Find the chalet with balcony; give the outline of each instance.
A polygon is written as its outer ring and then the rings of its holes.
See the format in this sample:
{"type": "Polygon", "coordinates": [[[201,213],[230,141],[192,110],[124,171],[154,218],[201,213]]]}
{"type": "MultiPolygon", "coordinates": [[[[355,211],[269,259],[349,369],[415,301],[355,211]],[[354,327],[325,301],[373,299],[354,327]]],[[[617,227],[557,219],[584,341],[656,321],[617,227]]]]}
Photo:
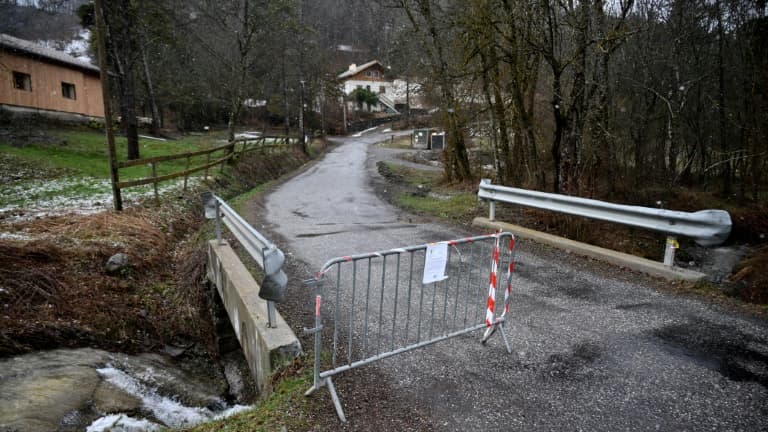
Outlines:
{"type": "MultiPolygon", "coordinates": [[[[393,81],[387,75],[386,69],[378,60],[374,60],[361,65],[351,64],[347,70],[336,77],[341,84],[344,94],[349,95],[359,88],[364,88],[378,95],[379,103],[371,107],[371,111],[397,113],[393,99],[393,92],[394,88],[393,81]]],[[[357,110],[362,108],[352,101],[347,101],[347,108],[350,110],[357,110]]],[[[364,110],[368,107],[362,107],[364,110]]]]}

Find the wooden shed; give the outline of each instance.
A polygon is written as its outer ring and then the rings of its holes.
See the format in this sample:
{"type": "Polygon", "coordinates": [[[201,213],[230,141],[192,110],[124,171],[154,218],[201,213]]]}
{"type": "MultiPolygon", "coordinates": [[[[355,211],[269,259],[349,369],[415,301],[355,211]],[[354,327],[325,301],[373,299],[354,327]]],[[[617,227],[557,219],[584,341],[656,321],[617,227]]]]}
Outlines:
{"type": "Polygon", "coordinates": [[[103,101],[99,68],[61,52],[24,40],[0,33],[0,108],[16,113],[23,114],[33,113],[73,120],[95,118],[103,118],[103,101]]]}

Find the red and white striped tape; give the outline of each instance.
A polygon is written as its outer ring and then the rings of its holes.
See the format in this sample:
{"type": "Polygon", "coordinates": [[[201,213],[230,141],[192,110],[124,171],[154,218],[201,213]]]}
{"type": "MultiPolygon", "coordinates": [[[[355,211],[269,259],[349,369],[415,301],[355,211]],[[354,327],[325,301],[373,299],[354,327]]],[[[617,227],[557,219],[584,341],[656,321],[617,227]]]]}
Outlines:
{"type": "Polygon", "coordinates": [[[509,312],[511,300],[512,283],[511,280],[512,274],[514,270],[514,261],[512,253],[514,252],[515,240],[512,236],[509,244],[510,258],[506,276],[507,281],[507,285],[505,291],[505,306],[503,311],[501,317],[502,318],[509,312]]]}
{"type": "MultiPolygon", "coordinates": [[[[495,240],[493,251],[492,262],[489,285],[489,290],[485,322],[487,328],[483,338],[484,342],[495,330],[495,321],[496,291],[498,287],[498,272],[500,253],[500,237],[498,234],[495,240]]],[[[504,308],[502,313],[500,319],[504,317],[509,311],[510,307],[512,286],[511,281],[511,276],[514,269],[514,261],[512,254],[514,247],[514,237],[512,237],[509,244],[510,256],[510,260],[506,276],[507,284],[504,297],[504,308]]]]}
{"type": "Polygon", "coordinates": [[[496,289],[498,285],[497,274],[499,263],[499,255],[500,237],[497,235],[495,239],[493,250],[489,286],[489,292],[487,302],[486,318],[485,321],[486,327],[492,327],[494,320],[495,301],[496,293],[496,289]]]}

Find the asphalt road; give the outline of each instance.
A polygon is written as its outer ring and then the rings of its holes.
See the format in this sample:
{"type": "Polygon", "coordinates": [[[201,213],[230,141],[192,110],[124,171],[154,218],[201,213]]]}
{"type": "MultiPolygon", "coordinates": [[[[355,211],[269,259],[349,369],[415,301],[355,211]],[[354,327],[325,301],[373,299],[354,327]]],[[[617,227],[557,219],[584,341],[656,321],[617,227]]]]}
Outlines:
{"type": "MultiPolygon", "coordinates": [[[[507,355],[500,338],[481,346],[478,334],[464,336],[394,357],[334,378],[352,429],[370,429],[378,414],[410,408],[401,415],[413,417],[394,428],[450,430],[675,430],[755,431],[768,429],[768,323],[699,300],[677,295],[662,286],[663,282],[535,244],[519,244],[509,329],[513,352],[507,355]],[[376,376],[374,382],[359,377],[376,376]]],[[[310,169],[278,187],[266,200],[266,223],[287,242],[280,247],[316,271],[332,257],[462,237],[479,233],[436,223],[419,223],[419,219],[398,211],[377,197],[370,179],[376,176],[373,143],[389,137],[388,133],[349,138],[310,169]]],[[[327,415],[334,415],[327,390],[314,397],[327,398],[327,415]]]]}

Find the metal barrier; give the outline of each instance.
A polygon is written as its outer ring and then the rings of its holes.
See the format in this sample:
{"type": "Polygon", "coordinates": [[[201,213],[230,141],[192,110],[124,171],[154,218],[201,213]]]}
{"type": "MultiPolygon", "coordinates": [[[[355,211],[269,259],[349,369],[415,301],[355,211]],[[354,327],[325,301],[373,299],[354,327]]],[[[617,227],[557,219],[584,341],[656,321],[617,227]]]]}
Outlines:
{"type": "Polygon", "coordinates": [[[276,246],[238,215],[224,200],[210,192],[202,194],[206,219],[216,219],[216,235],[218,242],[222,243],[222,222],[226,225],[235,237],[263,270],[265,276],[261,284],[260,296],[266,300],[268,305],[268,327],[275,327],[275,308],[274,301],[283,301],[287,283],[287,277],[281,268],[285,260],[283,252],[276,246]]]}
{"type": "Polygon", "coordinates": [[[665,233],[667,237],[664,261],[665,266],[673,266],[675,251],[678,247],[677,236],[693,238],[700,246],[711,246],[721,244],[728,238],[732,225],[729,213],[723,210],[704,210],[693,213],[636,206],[614,204],[596,200],[543,192],[493,185],[489,179],[481,179],[477,198],[489,201],[489,220],[495,220],[495,201],[515,204],[627,225],[665,233]]]}
{"type": "Polygon", "coordinates": [[[305,394],[310,395],[324,386],[328,388],[339,418],[347,421],[332,381],[332,376],[373,362],[484,328],[483,343],[499,328],[508,352],[512,353],[504,331],[505,314],[509,311],[512,272],[514,268],[514,236],[509,232],[413,246],[371,253],[336,258],[328,261],[314,279],[306,282],[315,288],[315,328],[303,330],[314,335],[314,384],[305,394]],[[497,302],[495,293],[499,282],[498,269],[506,269],[504,302],[497,302]],[[322,343],[324,339],[332,342],[328,369],[321,372],[322,343]],[[331,323],[323,324],[323,318],[331,323]]]}

